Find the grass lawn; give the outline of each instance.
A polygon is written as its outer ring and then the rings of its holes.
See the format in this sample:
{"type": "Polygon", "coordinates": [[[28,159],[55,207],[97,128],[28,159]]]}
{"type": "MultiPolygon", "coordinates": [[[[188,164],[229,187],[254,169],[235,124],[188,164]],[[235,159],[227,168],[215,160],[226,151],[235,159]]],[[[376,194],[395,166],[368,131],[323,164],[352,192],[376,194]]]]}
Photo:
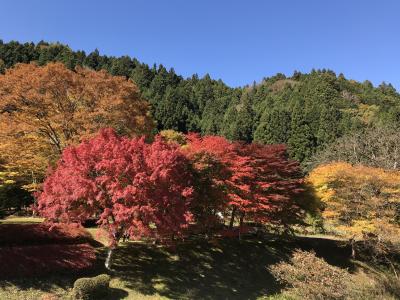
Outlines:
{"type": "Polygon", "coordinates": [[[0,224],[30,224],[41,223],[45,220],[43,218],[37,217],[32,217],[16,216],[12,216],[4,219],[0,219],[0,224]]]}
{"type": "MultiPolygon", "coordinates": [[[[279,286],[268,270],[268,266],[288,258],[294,249],[299,248],[307,250],[314,249],[318,255],[324,257],[329,263],[352,268],[349,249],[342,246],[340,241],[319,238],[301,237],[294,241],[286,241],[272,236],[261,240],[248,238],[241,241],[234,239],[223,239],[212,241],[207,241],[200,239],[193,239],[171,248],[137,242],[129,242],[121,244],[115,252],[113,266],[114,271],[109,273],[112,277],[111,285],[113,292],[109,299],[266,299],[263,297],[279,292],[279,286]]],[[[50,294],[61,299],[68,299],[68,294],[76,278],[84,276],[75,274],[49,275],[38,278],[20,278],[0,281],[0,299],[43,299],[51,299],[50,294]]],[[[106,247],[98,247],[98,263],[95,268],[86,275],[94,275],[106,273],[103,264],[106,252],[106,247]]],[[[89,229],[90,233],[96,237],[96,229],[89,229]]]]}

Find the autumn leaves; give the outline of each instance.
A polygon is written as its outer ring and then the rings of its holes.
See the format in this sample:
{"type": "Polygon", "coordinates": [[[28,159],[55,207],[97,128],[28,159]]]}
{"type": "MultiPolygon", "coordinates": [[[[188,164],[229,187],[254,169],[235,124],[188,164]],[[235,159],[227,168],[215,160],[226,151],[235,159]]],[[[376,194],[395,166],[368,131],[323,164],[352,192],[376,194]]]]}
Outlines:
{"type": "Polygon", "coordinates": [[[140,98],[138,90],[134,83],[122,77],[114,77],[103,71],[98,72],[83,68],[72,71],[57,62],[42,67],[32,64],[20,64],[0,76],[0,105],[2,112],[0,121],[1,155],[3,169],[16,172],[28,184],[34,181],[41,182],[49,166],[54,169],[43,184],[43,191],[38,194],[39,210],[51,221],[80,221],[95,216],[99,218],[99,224],[108,228],[110,233],[118,232],[132,236],[166,235],[173,236],[181,235],[189,223],[198,222],[206,231],[222,222],[243,222],[244,217],[265,222],[288,223],[300,210],[290,195],[300,190],[299,165],[287,159],[285,147],[252,145],[228,141],[224,138],[215,136],[202,137],[192,134],[186,136],[173,132],[168,132],[152,138],[150,134],[153,123],[149,115],[147,103],[140,98]]]}
{"type": "Polygon", "coordinates": [[[269,221],[281,225],[286,225],[285,220],[293,220],[300,209],[290,196],[295,193],[301,191],[298,164],[287,160],[284,146],[250,146],[239,143],[232,143],[220,137],[206,137],[202,138],[197,135],[189,135],[183,146],[172,140],[168,141],[160,135],[150,143],[141,138],[120,137],[113,129],[102,129],[98,135],[76,146],[72,146],[65,149],[54,171],[48,176],[43,185],[43,191],[38,193],[39,211],[49,220],[56,222],[81,222],[94,216],[98,219],[98,224],[107,229],[115,244],[122,235],[131,237],[174,238],[190,234],[190,225],[195,225],[200,232],[209,232],[218,228],[218,226],[237,217],[241,224],[245,217],[263,222],[269,221]]]}
{"type": "MultiPolygon", "coordinates": [[[[82,221],[93,216],[116,237],[122,233],[132,236],[183,236],[191,225],[196,224],[203,233],[213,230],[222,224],[241,226],[245,220],[282,226],[288,226],[300,222],[312,198],[300,201],[298,196],[304,189],[302,175],[298,163],[289,159],[284,145],[266,145],[231,142],[222,137],[180,133],[168,130],[154,136],[152,120],[147,102],[142,99],[135,84],[126,78],[112,76],[105,72],[79,68],[73,72],[57,62],[42,67],[32,64],[20,64],[0,75],[0,161],[3,181],[12,180],[34,189],[43,181],[49,165],[52,170],[38,195],[40,211],[49,219],[55,221],[82,221]]],[[[364,226],[360,230],[364,231],[372,216],[371,211],[382,212],[381,220],[391,220],[397,216],[397,207],[386,191],[389,186],[395,192],[399,188],[395,183],[387,181],[390,176],[386,171],[364,168],[355,169],[347,164],[332,164],[319,167],[310,174],[307,182],[325,204],[324,216],[327,221],[337,216],[337,225],[351,227],[364,226]],[[373,179],[364,178],[360,174],[375,174],[373,179]],[[342,221],[349,218],[358,222],[357,224],[342,221]],[[376,186],[377,191],[367,189],[376,186]]]]}
{"type": "Polygon", "coordinates": [[[97,72],[83,68],[78,68],[73,72],[60,63],[51,63],[43,67],[32,64],[20,64],[11,69],[7,70],[5,75],[0,76],[0,102],[1,116],[0,120],[1,158],[5,163],[7,167],[19,172],[28,179],[32,177],[42,178],[49,164],[55,163],[66,146],[78,143],[82,138],[96,134],[101,127],[114,127],[119,133],[130,135],[148,133],[152,127],[152,121],[148,114],[148,104],[140,98],[138,89],[134,83],[122,77],[111,76],[104,71],[97,72]]]}

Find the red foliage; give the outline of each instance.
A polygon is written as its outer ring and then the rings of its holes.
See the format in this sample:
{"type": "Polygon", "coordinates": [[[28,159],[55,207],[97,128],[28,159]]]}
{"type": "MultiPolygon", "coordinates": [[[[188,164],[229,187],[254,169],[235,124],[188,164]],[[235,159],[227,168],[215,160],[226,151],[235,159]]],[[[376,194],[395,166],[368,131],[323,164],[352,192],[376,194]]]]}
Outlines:
{"type": "Polygon", "coordinates": [[[279,224],[287,224],[296,220],[299,209],[292,196],[301,191],[300,169],[298,163],[288,159],[285,145],[273,145],[245,144],[237,142],[229,142],[224,137],[210,136],[201,137],[195,134],[188,134],[188,145],[185,151],[188,157],[193,161],[196,170],[204,169],[204,160],[209,164],[210,159],[206,160],[207,154],[220,163],[219,168],[212,167],[207,175],[212,178],[213,184],[208,190],[209,195],[214,190],[221,192],[217,195],[219,200],[215,206],[214,211],[224,211],[228,206],[232,207],[232,216],[238,213],[242,222],[245,214],[254,220],[279,224]],[[224,189],[215,189],[222,185],[224,189]],[[225,197],[221,196],[222,191],[225,197]]]}
{"type": "Polygon", "coordinates": [[[0,246],[13,246],[32,245],[55,244],[73,244],[90,242],[92,239],[89,233],[81,227],[74,224],[57,224],[53,226],[49,224],[4,224],[0,226],[0,246]]]}
{"type": "Polygon", "coordinates": [[[53,222],[81,222],[93,216],[98,216],[100,226],[106,228],[115,242],[121,234],[128,234],[132,237],[160,235],[180,235],[192,219],[189,208],[193,190],[191,174],[188,169],[189,163],[187,159],[181,152],[178,145],[165,142],[159,137],[151,144],[146,144],[143,138],[130,139],[118,136],[112,129],[103,129],[99,135],[76,146],[65,149],[55,170],[48,176],[43,185],[43,191],[37,195],[39,205],[38,209],[44,217],[53,222]]]}
{"type": "MultiPolygon", "coordinates": [[[[186,150],[188,157],[196,161],[196,158],[201,157],[207,157],[207,154],[220,163],[221,168],[214,168],[212,173],[210,175],[216,185],[223,184],[227,193],[227,202],[231,205],[240,206],[240,202],[244,200],[244,195],[251,191],[246,179],[251,177],[252,173],[252,169],[250,165],[250,157],[243,155],[239,152],[239,144],[230,142],[223,137],[215,136],[207,136],[201,137],[196,134],[188,134],[188,143],[189,145],[186,150]]],[[[195,164],[195,168],[198,169],[202,168],[203,164],[195,164]]]]}
{"type": "Polygon", "coordinates": [[[298,163],[288,159],[285,145],[262,145],[231,142],[222,137],[191,134],[187,136],[187,145],[182,148],[176,143],[168,143],[158,136],[150,145],[141,138],[130,139],[117,136],[113,130],[105,129],[96,137],[77,146],[68,148],[63,153],[57,167],[44,182],[43,191],[38,196],[39,209],[44,217],[53,222],[81,222],[90,218],[97,217],[101,226],[108,230],[111,238],[115,241],[124,233],[132,237],[155,236],[161,239],[183,234],[193,220],[205,231],[213,229],[230,213],[232,225],[235,216],[239,216],[241,226],[245,217],[257,222],[287,225],[297,221],[300,210],[293,198],[295,194],[301,191],[300,169],[298,163]]]}
{"type": "Polygon", "coordinates": [[[0,247],[0,262],[3,262],[1,267],[0,278],[7,279],[14,277],[35,276],[57,272],[78,272],[89,268],[93,266],[96,259],[95,249],[88,244],[56,245],[26,246],[0,247]]]}
{"type": "Polygon", "coordinates": [[[285,225],[297,222],[299,217],[300,209],[294,199],[295,196],[303,191],[302,186],[303,181],[301,177],[301,173],[298,162],[288,159],[286,145],[271,145],[249,144],[250,145],[241,145],[239,152],[250,157],[250,165],[252,168],[252,175],[246,179],[250,187],[249,200],[241,209],[255,221],[273,223],[277,225],[285,225]]]}
{"type": "Polygon", "coordinates": [[[191,210],[194,215],[197,226],[197,231],[201,232],[209,228],[213,227],[220,222],[217,214],[225,211],[228,205],[229,201],[227,190],[232,175],[231,166],[227,163],[233,159],[228,159],[229,155],[235,155],[229,142],[221,137],[208,137],[200,138],[198,135],[192,134],[187,136],[188,146],[184,147],[184,152],[192,164],[194,176],[194,200],[191,205],[191,210]]]}

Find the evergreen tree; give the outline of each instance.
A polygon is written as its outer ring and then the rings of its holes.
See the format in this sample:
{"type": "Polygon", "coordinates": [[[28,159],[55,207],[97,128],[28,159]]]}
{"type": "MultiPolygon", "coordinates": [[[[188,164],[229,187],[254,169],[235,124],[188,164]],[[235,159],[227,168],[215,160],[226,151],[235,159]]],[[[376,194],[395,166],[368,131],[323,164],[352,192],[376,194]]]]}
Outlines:
{"type": "Polygon", "coordinates": [[[211,101],[207,102],[202,115],[201,122],[201,130],[202,134],[207,135],[222,135],[223,124],[221,120],[224,120],[224,115],[229,105],[232,101],[230,96],[224,96],[211,101]]]}
{"type": "Polygon", "coordinates": [[[83,64],[88,67],[94,70],[98,70],[99,69],[100,61],[100,55],[98,49],[96,49],[88,55],[84,61],[83,64]]]}
{"type": "Polygon", "coordinates": [[[261,143],[266,144],[287,143],[288,139],[290,135],[291,123],[291,116],[289,112],[284,110],[274,109],[270,111],[266,110],[262,116],[259,124],[255,132],[254,136],[254,140],[261,143]]]}
{"type": "Polygon", "coordinates": [[[249,142],[255,140],[264,143],[288,142],[291,147],[289,151],[302,160],[310,157],[316,150],[320,150],[340,136],[366,127],[383,125],[394,128],[400,127],[400,95],[391,84],[383,83],[376,88],[369,80],[362,83],[346,79],[343,74],[336,75],[332,70],[313,70],[308,74],[294,72],[291,78],[281,74],[277,74],[242,88],[230,88],[221,80],[213,80],[208,74],[201,78],[196,74],[186,79],[176,74],[173,69],[168,70],[162,65],[150,67],[128,56],[118,57],[101,56],[97,49],[88,55],[83,51],[72,51],[68,46],[57,43],[49,43],[42,41],[38,43],[20,43],[13,41],[6,43],[0,40],[0,74],[18,63],[26,63],[35,62],[41,65],[56,61],[61,62],[71,70],[78,66],[84,66],[96,70],[104,69],[112,74],[131,78],[138,86],[142,95],[151,104],[151,113],[156,120],[160,129],[175,129],[185,131],[196,131],[205,134],[215,134],[224,135],[230,139],[239,139],[249,142]],[[300,155],[300,148],[307,148],[306,154],[300,155]],[[302,104],[299,108],[299,100],[302,104]]]}
{"type": "Polygon", "coordinates": [[[113,59],[112,63],[111,64],[110,72],[112,75],[129,77],[130,76],[132,71],[135,67],[134,63],[133,62],[129,56],[121,56],[123,57],[113,59]]]}
{"type": "Polygon", "coordinates": [[[310,158],[314,151],[316,144],[315,137],[313,136],[311,128],[306,120],[304,112],[300,104],[298,104],[295,108],[292,114],[291,121],[291,134],[288,140],[289,150],[291,157],[299,161],[303,161],[308,158],[310,158]]]}
{"type": "Polygon", "coordinates": [[[144,91],[148,89],[154,77],[154,74],[147,65],[143,64],[141,64],[137,66],[131,71],[130,78],[140,87],[141,91],[144,91]]]}
{"type": "Polygon", "coordinates": [[[340,112],[336,109],[323,106],[321,109],[320,115],[319,126],[317,134],[317,144],[320,149],[336,140],[341,134],[340,129],[339,123],[340,117],[340,112]]]}
{"type": "Polygon", "coordinates": [[[4,74],[6,69],[4,61],[1,59],[0,60],[0,74],[4,74]]]}
{"type": "Polygon", "coordinates": [[[223,132],[225,137],[231,140],[235,140],[244,141],[250,143],[253,139],[254,122],[253,122],[255,114],[252,105],[251,100],[248,94],[244,93],[239,104],[231,106],[228,110],[225,116],[224,123],[224,127],[223,132]]]}

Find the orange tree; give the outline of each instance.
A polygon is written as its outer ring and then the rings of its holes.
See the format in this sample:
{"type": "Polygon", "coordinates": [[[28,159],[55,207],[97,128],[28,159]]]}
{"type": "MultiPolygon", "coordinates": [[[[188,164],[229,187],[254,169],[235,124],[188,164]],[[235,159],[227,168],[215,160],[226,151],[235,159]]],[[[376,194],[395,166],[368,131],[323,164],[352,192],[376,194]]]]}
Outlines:
{"type": "Polygon", "coordinates": [[[80,141],[82,137],[91,136],[103,127],[113,127],[118,133],[127,135],[144,134],[148,133],[152,126],[152,122],[149,116],[147,103],[140,98],[138,89],[134,83],[122,77],[111,76],[104,71],[98,72],[83,68],[78,68],[73,72],[60,63],[51,63],[42,67],[32,64],[20,64],[0,75],[0,147],[0,159],[4,160],[9,169],[20,172],[33,179],[41,179],[50,163],[55,162],[65,147],[80,141]]]}

